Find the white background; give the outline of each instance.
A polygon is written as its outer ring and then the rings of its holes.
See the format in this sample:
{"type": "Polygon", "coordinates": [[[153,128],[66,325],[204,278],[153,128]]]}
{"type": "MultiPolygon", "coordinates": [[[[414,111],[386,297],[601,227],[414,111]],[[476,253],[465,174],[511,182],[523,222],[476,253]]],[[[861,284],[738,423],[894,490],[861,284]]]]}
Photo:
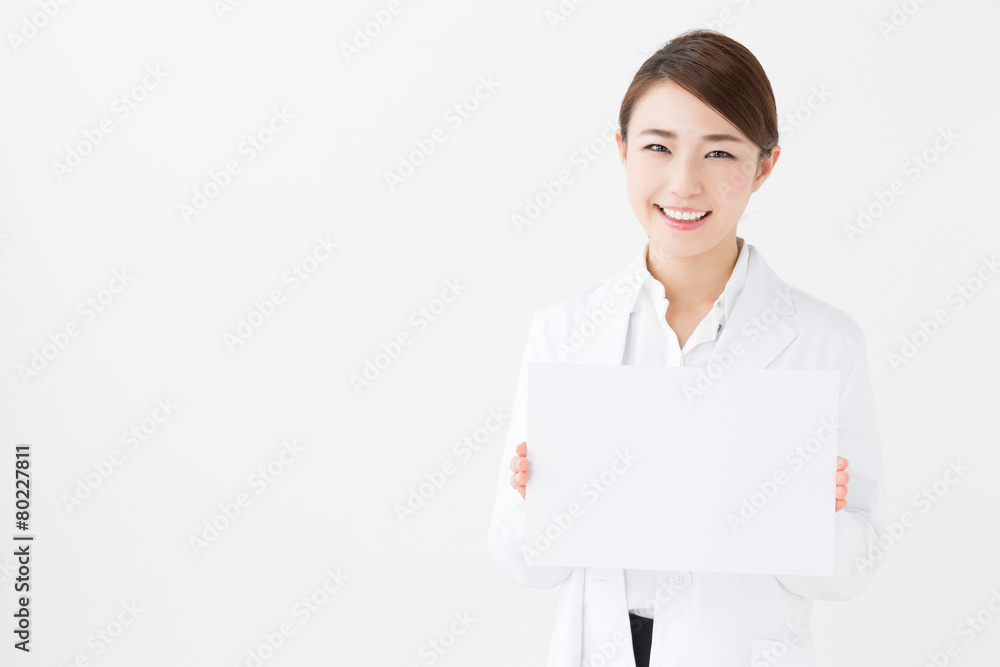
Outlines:
{"type": "Polygon", "coordinates": [[[997,4],[983,2],[886,2],[584,2],[553,27],[546,15],[558,2],[410,1],[350,60],[341,51],[387,2],[248,2],[221,14],[215,2],[70,2],[42,15],[42,1],[12,0],[0,11],[0,351],[0,508],[0,604],[3,665],[154,665],[243,665],[285,621],[296,629],[265,665],[431,665],[427,646],[465,612],[475,620],[434,665],[544,665],[558,591],[514,586],[489,560],[485,543],[505,427],[465,461],[452,446],[486,424],[491,409],[509,411],[531,313],[539,306],[612,276],[633,258],[646,239],[626,199],[623,167],[602,137],[640,63],[670,38],[689,28],[716,27],[746,45],[760,60],[774,89],[782,122],[780,161],[737,228],[784,280],[848,312],[866,330],[883,442],[889,522],[909,510],[917,522],[887,549],[873,585],[849,602],[816,602],[812,626],[822,665],[920,665],[954,639],[962,650],[949,664],[974,666],[1000,653],[1000,617],[966,643],[956,628],[1000,590],[996,324],[1000,280],[989,281],[960,311],[947,295],[1000,250],[997,213],[997,4]],[[13,651],[13,447],[32,444],[32,654],[13,651]],[[572,169],[573,183],[520,232],[512,221],[561,169],[572,169]],[[223,339],[276,287],[286,300],[233,351],[223,339]],[[897,178],[906,189],[853,243],[843,230],[897,178]],[[394,190],[384,178],[438,126],[447,138],[394,190]],[[189,540],[242,492],[253,502],[197,554],[189,540]],[[456,472],[403,522],[395,506],[448,460],[456,472]],[[950,317],[907,363],[895,369],[887,359],[940,308],[950,317]],[[179,209],[234,158],[243,169],[186,223],[179,209]],[[403,332],[412,342],[359,393],[349,379],[403,332]],[[61,180],[53,167],[107,116],[115,128],[61,180]],[[312,253],[320,236],[340,245],[296,291],[282,276],[312,253]],[[240,143],[266,126],[277,108],[295,116],[250,162],[239,151],[240,143]],[[303,449],[259,495],[249,481],[291,438],[303,449]],[[958,461],[972,469],[923,512],[913,499],[958,461]],[[179,406],[132,452],[120,438],[152,416],[158,398],[179,406]],[[422,332],[409,318],[440,295],[449,279],[465,287],[422,332]],[[156,66],[167,75],[122,119],[112,107],[156,66]],[[457,128],[445,122],[444,112],[475,93],[481,77],[498,83],[457,128]],[[957,137],[915,181],[905,167],[949,127],[957,137]],[[143,611],[109,646],[94,640],[133,601],[143,611]],[[65,501],[90,474],[98,487],[71,511],[65,501]],[[113,297],[89,323],[77,310],[81,301],[113,297]],[[294,612],[299,599],[313,595],[326,602],[306,619],[294,612]],[[329,569],[349,577],[335,593],[321,592],[329,569]],[[124,457],[108,478],[93,475],[116,449],[124,457]],[[102,291],[123,268],[133,278],[117,293],[102,291]],[[50,357],[36,376],[19,371],[45,350],[50,357]],[[71,321],[81,328],[60,350],[52,343],[71,321]],[[579,148],[592,142],[601,150],[579,171],[579,148]],[[896,7],[898,30],[882,34],[896,7]]]}

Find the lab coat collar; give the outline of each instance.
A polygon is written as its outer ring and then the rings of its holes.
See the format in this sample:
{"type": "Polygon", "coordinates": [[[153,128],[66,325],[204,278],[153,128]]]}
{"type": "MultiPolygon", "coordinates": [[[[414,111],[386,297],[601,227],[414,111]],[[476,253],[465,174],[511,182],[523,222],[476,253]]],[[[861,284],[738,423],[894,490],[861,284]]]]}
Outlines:
{"type": "MultiPolygon", "coordinates": [[[[754,245],[745,242],[742,252],[746,252],[746,279],[739,297],[731,306],[727,324],[722,330],[709,365],[716,361],[726,367],[765,368],[798,334],[784,319],[795,312],[794,300],[789,287],[769,266],[754,245]]],[[[581,350],[577,363],[621,364],[630,313],[634,311],[647,269],[644,249],[621,271],[598,286],[589,296],[586,307],[589,312],[603,311],[608,317],[581,350]]]]}
{"type": "MultiPolygon", "coordinates": [[[[721,294],[714,303],[710,314],[714,319],[712,330],[718,325],[725,325],[728,321],[736,302],[744,287],[747,275],[749,250],[743,238],[736,236],[738,258],[721,294]]],[[[661,299],[665,297],[663,285],[648,271],[648,257],[649,241],[647,240],[639,254],[634,261],[642,281],[641,290],[645,290],[648,296],[657,299],[661,299]]]]}

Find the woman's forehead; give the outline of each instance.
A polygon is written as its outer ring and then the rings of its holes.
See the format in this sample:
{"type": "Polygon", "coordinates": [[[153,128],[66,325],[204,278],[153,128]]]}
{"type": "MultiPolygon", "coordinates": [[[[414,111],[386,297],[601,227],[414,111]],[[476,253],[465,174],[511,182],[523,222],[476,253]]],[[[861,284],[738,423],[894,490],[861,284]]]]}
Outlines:
{"type": "Polygon", "coordinates": [[[630,135],[635,136],[648,129],[672,132],[680,138],[701,138],[707,135],[733,135],[745,141],[742,133],[723,116],[686,90],[671,81],[655,83],[637,103],[630,122],[630,135]]]}

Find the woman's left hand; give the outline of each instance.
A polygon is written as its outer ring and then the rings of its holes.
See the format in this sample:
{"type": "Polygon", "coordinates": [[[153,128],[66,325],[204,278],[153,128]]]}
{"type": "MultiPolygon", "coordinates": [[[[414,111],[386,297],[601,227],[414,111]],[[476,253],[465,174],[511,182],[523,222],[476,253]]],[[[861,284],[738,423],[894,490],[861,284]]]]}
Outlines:
{"type": "Polygon", "coordinates": [[[837,471],[835,477],[836,482],[835,497],[836,511],[839,511],[846,506],[846,496],[848,491],[847,486],[850,477],[846,470],[849,462],[844,457],[837,456],[837,471]]]}

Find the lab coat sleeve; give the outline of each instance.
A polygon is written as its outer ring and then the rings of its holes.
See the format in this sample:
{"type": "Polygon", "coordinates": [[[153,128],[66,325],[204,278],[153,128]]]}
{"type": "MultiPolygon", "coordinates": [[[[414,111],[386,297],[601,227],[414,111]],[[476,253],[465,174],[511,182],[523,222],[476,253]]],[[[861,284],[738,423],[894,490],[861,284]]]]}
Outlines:
{"type": "MultiPolygon", "coordinates": [[[[529,330],[528,339],[522,359],[509,425],[501,458],[496,490],[496,499],[488,535],[488,546],[491,559],[507,576],[520,585],[537,588],[551,588],[565,580],[572,571],[571,567],[542,566],[529,563],[522,550],[522,545],[531,546],[530,537],[525,535],[525,501],[510,484],[511,471],[509,462],[516,454],[516,445],[526,441],[526,374],[528,361],[544,361],[544,349],[543,330],[541,326],[541,309],[535,311],[529,330]]],[[[530,468],[529,481],[526,488],[526,495],[531,492],[530,468]]],[[[528,443],[527,458],[531,459],[530,443],[528,443]]]]}
{"type": "Polygon", "coordinates": [[[867,339],[862,331],[859,348],[840,398],[838,434],[838,455],[848,460],[847,471],[849,475],[847,505],[835,515],[835,566],[833,576],[777,575],[778,580],[789,590],[803,597],[826,600],[846,600],[860,593],[872,579],[877,559],[870,560],[869,555],[885,530],[883,469],[877,413],[867,365],[867,339]]]}

